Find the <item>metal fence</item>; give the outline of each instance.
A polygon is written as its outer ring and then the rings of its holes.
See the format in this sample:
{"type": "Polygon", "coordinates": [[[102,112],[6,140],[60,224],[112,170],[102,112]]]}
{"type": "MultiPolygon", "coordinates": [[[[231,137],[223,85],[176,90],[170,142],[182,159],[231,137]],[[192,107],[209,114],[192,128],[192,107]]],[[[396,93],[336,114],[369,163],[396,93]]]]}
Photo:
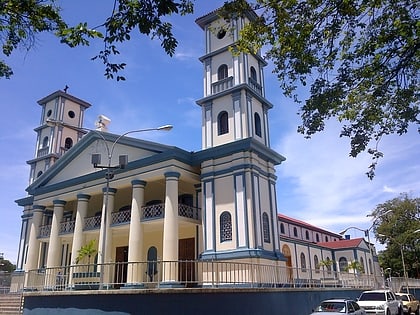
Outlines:
{"type": "Polygon", "coordinates": [[[32,291],[89,290],[99,290],[145,288],[192,287],[204,288],[227,287],[271,288],[325,287],[373,289],[384,284],[383,278],[377,279],[372,275],[319,270],[299,269],[279,266],[275,264],[269,265],[241,262],[205,261],[193,261],[155,261],[128,263],[111,263],[100,265],[75,265],[62,267],[32,270],[25,273],[22,285],[23,290],[32,291]]]}

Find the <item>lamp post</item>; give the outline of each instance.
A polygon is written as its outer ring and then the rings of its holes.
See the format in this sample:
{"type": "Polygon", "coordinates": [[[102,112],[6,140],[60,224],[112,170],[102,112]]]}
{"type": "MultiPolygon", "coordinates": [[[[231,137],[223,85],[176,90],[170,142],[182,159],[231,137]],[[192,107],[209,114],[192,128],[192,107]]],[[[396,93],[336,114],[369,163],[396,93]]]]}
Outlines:
{"type": "Polygon", "coordinates": [[[107,157],[107,161],[106,165],[101,165],[101,154],[96,153],[92,154],[91,161],[94,168],[106,169],[105,177],[106,181],[104,206],[102,208],[102,217],[101,221],[102,227],[102,237],[98,252],[100,260],[101,269],[100,276],[100,289],[103,289],[105,263],[105,259],[107,231],[107,218],[110,187],[110,182],[114,175],[114,169],[124,169],[128,162],[128,155],[119,155],[119,164],[116,166],[112,166],[112,159],[114,151],[116,145],[121,139],[129,134],[151,131],[169,131],[174,127],[171,125],[165,125],[158,127],[133,130],[124,133],[115,139],[110,146],[102,133],[97,130],[72,126],[56,120],[49,119],[45,122],[50,126],[56,126],[58,125],[67,126],[80,131],[94,132],[96,134],[103,140],[106,150],[107,157]]]}
{"type": "Polygon", "coordinates": [[[406,235],[403,242],[402,243],[398,242],[395,238],[382,234],[377,234],[382,237],[388,238],[393,241],[400,246],[401,260],[402,258],[403,276],[405,281],[407,294],[409,291],[408,276],[407,274],[405,264],[404,254],[403,247],[408,238],[411,234],[419,233],[420,231],[420,229],[418,229],[406,235]]]}

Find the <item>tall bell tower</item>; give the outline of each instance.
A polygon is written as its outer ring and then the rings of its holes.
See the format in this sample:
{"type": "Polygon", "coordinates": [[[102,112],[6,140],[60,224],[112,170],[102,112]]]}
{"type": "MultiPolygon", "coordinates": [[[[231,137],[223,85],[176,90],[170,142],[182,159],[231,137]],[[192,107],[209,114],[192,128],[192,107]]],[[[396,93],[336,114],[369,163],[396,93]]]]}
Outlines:
{"type": "Polygon", "coordinates": [[[230,49],[239,38],[241,29],[250,21],[258,16],[252,11],[227,21],[220,17],[216,10],[196,20],[197,24],[201,27],[205,35],[205,54],[200,59],[204,67],[203,87],[205,95],[196,102],[202,109],[202,149],[199,153],[201,167],[204,250],[201,255],[202,259],[237,259],[247,262],[264,261],[268,263],[275,261],[281,264],[284,258],[280,251],[277,211],[275,166],[286,159],[270,148],[268,118],[268,112],[273,106],[265,97],[263,68],[267,65],[259,53],[253,54],[232,54],[230,49]]]}
{"type": "Polygon", "coordinates": [[[60,157],[76,143],[79,141],[84,133],[79,129],[83,127],[84,111],[92,105],[67,93],[67,88],[65,91],[59,90],[39,100],[38,104],[42,107],[42,111],[40,125],[34,129],[37,134],[37,138],[35,150],[35,157],[27,162],[30,166],[30,173],[29,184],[31,184],[51,166],[55,163],[56,160],[60,157]],[[48,124],[49,119],[57,123],[52,125],[48,124]]]}
{"type": "Polygon", "coordinates": [[[205,44],[206,54],[200,58],[204,66],[204,97],[197,102],[202,108],[202,149],[209,148],[234,141],[251,137],[269,147],[269,132],[267,115],[268,111],[273,105],[265,99],[263,69],[266,65],[259,52],[255,54],[245,54],[233,55],[229,48],[233,46],[238,39],[240,31],[248,20],[256,19],[256,14],[250,10],[245,16],[232,19],[228,22],[221,18],[214,12],[198,19],[197,24],[205,31],[205,44]]]}

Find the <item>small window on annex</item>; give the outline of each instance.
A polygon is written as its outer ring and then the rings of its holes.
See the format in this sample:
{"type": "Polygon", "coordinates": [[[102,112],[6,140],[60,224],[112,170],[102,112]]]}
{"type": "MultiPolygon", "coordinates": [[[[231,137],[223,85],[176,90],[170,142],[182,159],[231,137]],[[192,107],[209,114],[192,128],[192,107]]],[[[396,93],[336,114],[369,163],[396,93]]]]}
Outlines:
{"type": "Polygon", "coordinates": [[[229,132],[228,121],[228,113],[225,111],[221,111],[223,112],[220,112],[217,119],[218,125],[218,135],[222,135],[227,133],[229,132]]]}
{"type": "Polygon", "coordinates": [[[270,231],[269,218],[267,214],[267,213],[264,212],[262,216],[263,230],[263,238],[265,243],[270,243],[270,231]]]}
{"type": "Polygon", "coordinates": [[[311,239],[310,238],[309,230],[308,232],[306,229],[305,234],[306,241],[307,240],[311,239]]]}
{"type": "Polygon", "coordinates": [[[254,113],[254,118],[255,130],[255,134],[260,137],[261,137],[262,133],[261,128],[261,119],[258,113],[254,113]]]}
{"type": "Polygon", "coordinates": [[[294,237],[298,237],[298,232],[296,227],[293,228],[293,233],[294,237]]]}
{"type": "Polygon", "coordinates": [[[224,211],[220,216],[220,240],[221,242],[230,241],[232,240],[232,222],[231,215],[228,211],[224,211]]]}
{"type": "Polygon", "coordinates": [[[306,258],[304,253],[301,253],[300,257],[301,261],[301,270],[304,272],[306,272],[306,258]]]}
{"type": "Polygon", "coordinates": [[[218,79],[219,81],[227,78],[228,76],[228,68],[226,64],[221,64],[223,65],[219,66],[218,71],[218,79]]]}
{"type": "Polygon", "coordinates": [[[345,257],[341,257],[339,260],[339,268],[340,272],[344,272],[348,271],[348,262],[346,258],[345,257]]]}
{"type": "Polygon", "coordinates": [[[280,232],[281,234],[285,234],[285,228],[283,223],[281,223],[280,226],[280,232]]]}
{"type": "Polygon", "coordinates": [[[318,273],[320,272],[320,268],[319,259],[317,255],[314,255],[314,262],[315,268],[315,272],[318,273]]]}

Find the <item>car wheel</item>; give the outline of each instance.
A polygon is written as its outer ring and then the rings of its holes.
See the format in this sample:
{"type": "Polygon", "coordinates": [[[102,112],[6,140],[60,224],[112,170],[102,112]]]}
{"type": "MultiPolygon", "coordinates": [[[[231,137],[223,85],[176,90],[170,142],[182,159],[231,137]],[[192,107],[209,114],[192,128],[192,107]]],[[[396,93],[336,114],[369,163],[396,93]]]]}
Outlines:
{"type": "Polygon", "coordinates": [[[386,315],[391,315],[391,313],[389,309],[387,309],[386,315]]]}
{"type": "Polygon", "coordinates": [[[415,315],[420,315],[420,312],[418,307],[415,312],[415,315]]]}

